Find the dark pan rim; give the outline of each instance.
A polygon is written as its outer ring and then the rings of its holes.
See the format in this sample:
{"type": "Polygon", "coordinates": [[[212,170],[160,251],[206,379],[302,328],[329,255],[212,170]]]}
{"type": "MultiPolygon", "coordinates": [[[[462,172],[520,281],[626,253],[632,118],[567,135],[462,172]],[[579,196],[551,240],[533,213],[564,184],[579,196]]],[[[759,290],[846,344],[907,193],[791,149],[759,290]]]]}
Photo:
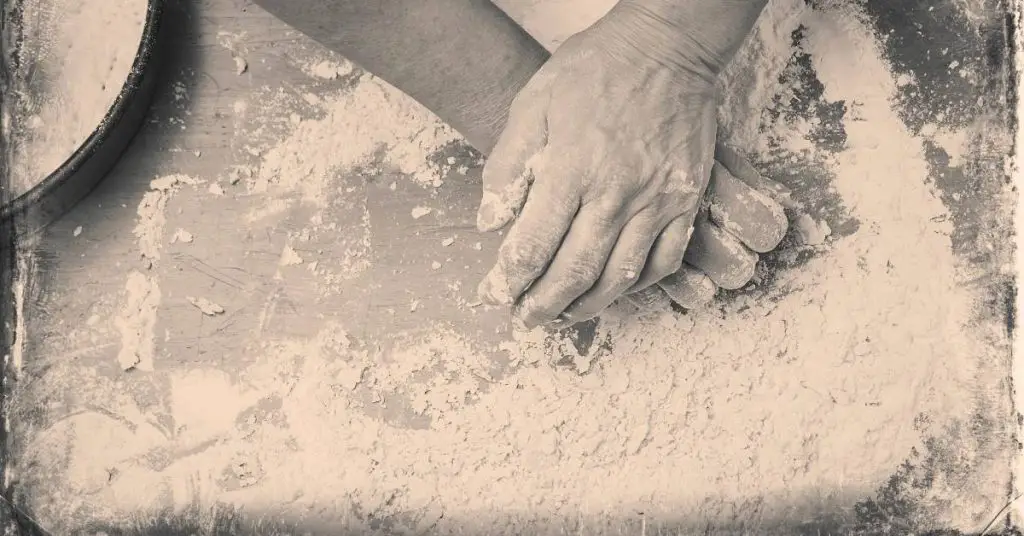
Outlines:
{"type": "MultiPolygon", "coordinates": [[[[106,173],[79,173],[87,162],[100,152],[110,133],[119,127],[132,103],[138,98],[145,98],[143,80],[147,70],[156,67],[152,62],[157,46],[157,39],[163,7],[163,0],[148,0],[147,12],[139,45],[129,73],[118,95],[100,123],[66,160],[54,171],[41,181],[0,208],[0,223],[31,213],[31,208],[58,190],[74,183],[77,190],[90,190],[103,179],[106,173]]],[[[68,205],[74,204],[79,199],[74,199],[68,205]]],[[[51,222],[39,222],[44,226],[51,222]]]]}

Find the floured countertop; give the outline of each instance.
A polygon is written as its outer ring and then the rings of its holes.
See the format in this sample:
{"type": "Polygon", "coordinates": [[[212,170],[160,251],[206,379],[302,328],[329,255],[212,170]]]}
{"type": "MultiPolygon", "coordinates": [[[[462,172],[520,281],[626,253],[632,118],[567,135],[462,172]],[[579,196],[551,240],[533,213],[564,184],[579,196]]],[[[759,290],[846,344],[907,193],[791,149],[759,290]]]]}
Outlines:
{"type": "MultiPolygon", "coordinates": [[[[663,303],[617,306],[599,322],[570,334],[510,334],[506,312],[478,305],[474,291],[501,239],[474,231],[481,160],[455,132],[396,90],[290,31],[253,6],[242,11],[228,0],[204,0],[181,21],[180,58],[147,126],[111,177],[23,257],[35,275],[23,294],[29,339],[15,387],[12,477],[18,502],[54,533],[152,524],[160,512],[199,533],[217,524],[319,532],[437,533],[642,534],[646,531],[822,533],[897,527],[899,534],[940,526],[979,531],[1007,501],[1010,454],[1008,391],[1009,349],[1004,303],[1009,275],[1009,192],[1003,178],[1008,138],[981,33],[996,17],[964,16],[958,4],[911,14],[931,38],[942,35],[968,44],[919,56],[908,53],[906,24],[891,13],[808,8],[802,0],[775,0],[731,71],[721,120],[726,139],[750,154],[758,169],[798,191],[803,210],[779,251],[767,257],[754,284],[699,311],[678,311],[663,303]]],[[[568,1],[508,8],[550,45],[587,23],[568,1]],[[577,13],[558,28],[549,13],[577,13]]],[[[584,12],[596,18],[604,8],[591,1],[584,12]]]]}

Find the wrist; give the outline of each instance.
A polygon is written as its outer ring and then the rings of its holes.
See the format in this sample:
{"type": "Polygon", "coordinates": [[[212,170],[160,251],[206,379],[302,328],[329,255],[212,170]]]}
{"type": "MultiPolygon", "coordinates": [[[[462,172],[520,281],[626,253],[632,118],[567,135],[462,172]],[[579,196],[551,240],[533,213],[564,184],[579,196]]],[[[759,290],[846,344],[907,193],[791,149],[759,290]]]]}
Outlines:
{"type": "Polygon", "coordinates": [[[713,83],[735,54],[752,29],[768,0],[619,0],[615,6],[598,24],[602,33],[608,37],[610,52],[656,62],[667,68],[688,72],[713,83]]]}

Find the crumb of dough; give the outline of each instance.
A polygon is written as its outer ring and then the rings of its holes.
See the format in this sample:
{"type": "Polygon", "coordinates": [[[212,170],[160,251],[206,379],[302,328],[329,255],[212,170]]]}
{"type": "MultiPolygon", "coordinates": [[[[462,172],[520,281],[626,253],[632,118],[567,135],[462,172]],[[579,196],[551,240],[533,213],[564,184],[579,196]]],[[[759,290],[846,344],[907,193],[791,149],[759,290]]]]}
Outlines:
{"type": "Polygon", "coordinates": [[[192,243],[195,237],[189,232],[183,229],[179,228],[172,237],[170,241],[172,244],[177,242],[186,243],[192,243]]]}
{"type": "Polygon", "coordinates": [[[200,310],[205,315],[210,316],[214,316],[225,313],[225,311],[223,307],[205,298],[199,297],[199,298],[188,296],[186,299],[194,306],[200,310]]]}
{"type": "Polygon", "coordinates": [[[243,58],[237,55],[233,57],[236,69],[236,75],[241,75],[245,73],[248,69],[248,65],[247,61],[243,58]]]}
{"type": "Polygon", "coordinates": [[[291,266],[304,263],[302,258],[290,245],[286,245],[283,250],[281,255],[280,262],[280,266],[291,266]]]}

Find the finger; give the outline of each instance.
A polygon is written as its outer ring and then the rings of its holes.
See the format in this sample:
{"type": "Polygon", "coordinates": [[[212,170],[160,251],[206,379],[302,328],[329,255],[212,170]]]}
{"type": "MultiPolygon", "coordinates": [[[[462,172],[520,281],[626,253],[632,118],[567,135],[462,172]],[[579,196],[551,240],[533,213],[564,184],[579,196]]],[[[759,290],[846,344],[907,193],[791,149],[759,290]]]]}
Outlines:
{"type": "Polygon", "coordinates": [[[662,231],[653,244],[646,263],[637,282],[626,292],[631,293],[645,289],[653,285],[663,278],[675,272],[681,267],[683,260],[692,231],[692,218],[688,215],[682,215],[671,221],[662,231]]]}
{"type": "Polygon", "coordinates": [[[657,284],[673,301],[682,307],[689,309],[693,309],[704,306],[712,300],[717,290],[716,286],[710,277],[692,266],[684,263],[682,267],[674,273],[660,280],[657,284]]]}
{"type": "Polygon", "coordinates": [[[748,282],[753,276],[758,258],[757,254],[751,251],[736,238],[708,220],[699,217],[683,260],[708,275],[715,284],[726,289],[738,289],[748,282]]]}
{"type": "Polygon", "coordinates": [[[781,205],[787,208],[797,208],[797,204],[791,197],[791,190],[779,182],[763,177],[739,152],[723,143],[717,143],[715,159],[723,165],[733,176],[747,184],[751,187],[767,195],[781,205]]]}
{"type": "MultiPolygon", "coordinates": [[[[522,212],[513,225],[499,250],[496,263],[478,288],[479,297],[484,303],[511,305],[517,301],[525,289],[544,273],[570,228],[579,206],[579,194],[574,189],[577,182],[563,179],[576,171],[571,169],[564,170],[556,164],[547,164],[539,172],[548,179],[536,181],[530,189],[522,212]]],[[[568,162],[559,158],[558,162],[568,162]]]]}
{"type": "Polygon", "coordinates": [[[785,235],[789,224],[783,207],[764,194],[733,176],[722,164],[714,162],[709,190],[710,209],[709,213],[711,221],[732,234],[752,250],[761,253],[770,251],[776,247],[785,235]]]}
{"type": "Polygon", "coordinates": [[[595,283],[567,307],[562,314],[566,320],[575,323],[590,319],[597,315],[634,285],[639,280],[653,246],[664,226],[663,219],[653,206],[636,213],[624,226],[608,257],[603,270],[595,283]]]}
{"type": "Polygon", "coordinates": [[[671,300],[669,296],[657,285],[653,285],[632,293],[626,294],[625,298],[636,307],[644,309],[650,309],[659,306],[667,306],[671,300]]]}
{"type": "Polygon", "coordinates": [[[540,153],[547,142],[546,120],[543,107],[522,105],[514,107],[502,132],[484,167],[482,176],[483,192],[477,216],[477,227],[480,232],[496,231],[508,225],[524,205],[533,176],[530,169],[531,158],[540,153]]]}
{"type": "Polygon", "coordinates": [[[606,203],[592,203],[581,208],[551,264],[526,292],[515,311],[516,320],[528,329],[554,321],[568,306],[592,287],[601,275],[618,238],[623,224],[618,204],[606,203]]]}

